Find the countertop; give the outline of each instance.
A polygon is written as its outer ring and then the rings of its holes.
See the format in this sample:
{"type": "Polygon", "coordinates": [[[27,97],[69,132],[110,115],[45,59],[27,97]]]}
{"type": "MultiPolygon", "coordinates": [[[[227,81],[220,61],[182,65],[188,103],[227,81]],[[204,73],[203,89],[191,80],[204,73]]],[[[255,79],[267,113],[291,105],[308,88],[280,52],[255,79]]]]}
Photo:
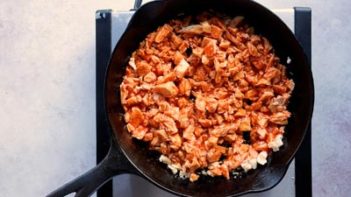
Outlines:
{"type": "MultiPolygon", "coordinates": [[[[120,1],[104,0],[73,1],[63,0],[16,0],[0,2],[0,81],[0,196],[12,197],[19,196],[43,196],[59,186],[93,167],[96,161],[95,86],[95,10],[102,9],[127,10],[134,4],[129,0],[120,1]]],[[[351,68],[348,64],[351,60],[351,41],[349,37],[351,33],[351,23],[348,19],[351,11],[351,2],[347,0],[327,1],[321,2],[317,0],[302,1],[270,0],[260,0],[261,3],[271,8],[284,8],[296,6],[307,6],[312,8],[312,64],[316,93],[314,114],[312,119],[313,179],[313,192],[315,196],[348,196],[351,192],[351,169],[349,165],[351,161],[351,68]]]]}

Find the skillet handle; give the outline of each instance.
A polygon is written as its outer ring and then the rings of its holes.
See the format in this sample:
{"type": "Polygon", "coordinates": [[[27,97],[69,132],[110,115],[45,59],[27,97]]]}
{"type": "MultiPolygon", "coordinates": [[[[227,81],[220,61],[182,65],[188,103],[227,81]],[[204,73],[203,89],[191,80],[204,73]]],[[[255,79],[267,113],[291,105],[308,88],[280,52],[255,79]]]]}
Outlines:
{"type": "Polygon", "coordinates": [[[136,10],[141,7],[142,1],[143,0],[135,0],[134,3],[133,11],[134,10],[136,10]]]}
{"type": "Polygon", "coordinates": [[[132,9],[130,10],[133,11],[134,11],[141,7],[142,4],[142,0],[134,0],[134,5],[132,9]]]}
{"type": "Polygon", "coordinates": [[[137,173],[135,169],[119,150],[115,147],[114,143],[111,143],[110,149],[106,157],[96,166],[84,174],[73,180],[69,182],[47,195],[47,197],[62,197],[67,195],[71,193],[76,193],[75,196],[78,197],[84,197],[92,195],[95,191],[114,176],[119,174],[126,173],[137,173]]]}

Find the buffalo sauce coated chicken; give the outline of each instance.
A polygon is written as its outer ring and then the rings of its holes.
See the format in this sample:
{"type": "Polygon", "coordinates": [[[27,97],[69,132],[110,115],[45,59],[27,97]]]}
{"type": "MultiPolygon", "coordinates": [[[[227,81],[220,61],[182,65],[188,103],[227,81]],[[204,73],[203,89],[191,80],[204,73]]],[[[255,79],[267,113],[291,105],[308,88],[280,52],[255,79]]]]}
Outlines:
{"type": "Polygon", "coordinates": [[[267,164],[267,156],[272,151],[278,151],[283,144],[284,127],[288,122],[291,113],[286,108],[294,86],[294,82],[286,77],[285,66],[280,63],[269,41],[264,37],[254,34],[254,29],[246,24],[244,18],[240,16],[229,18],[206,12],[196,17],[188,17],[178,20],[172,20],[148,35],[131,57],[122,83],[120,87],[121,99],[125,112],[125,120],[127,124],[127,128],[132,137],[148,142],[150,149],[158,151],[161,155],[159,160],[167,165],[172,172],[193,182],[201,176],[221,176],[230,179],[230,172],[241,168],[245,171],[267,164]]]}

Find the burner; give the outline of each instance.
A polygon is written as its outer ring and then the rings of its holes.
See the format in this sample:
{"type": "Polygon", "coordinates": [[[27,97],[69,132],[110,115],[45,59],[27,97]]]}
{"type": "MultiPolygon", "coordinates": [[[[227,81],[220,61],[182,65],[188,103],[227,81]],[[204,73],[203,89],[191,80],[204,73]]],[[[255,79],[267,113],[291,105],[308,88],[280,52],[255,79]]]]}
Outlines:
{"type": "MultiPolygon", "coordinates": [[[[96,96],[97,118],[97,162],[101,161],[107,153],[110,144],[109,135],[109,128],[106,115],[104,111],[103,95],[104,81],[104,77],[109,58],[112,51],[119,38],[124,31],[134,11],[120,12],[114,12],[111,10],[100,10],[96,12],[96,96]]],[[[274,188],[265,192],[254,194],[249,194],[244,196],[281,196],[284,192],[284,196],[312,196],[311,167],[311,127],[310,127],[301,146],[282,181],[274,188]]],[[[145,196],[146,192],[150,196],[175,196],[160,189],[139,177],[133,175],[125,174],[116,177],[98,190],[97,197],[128,196],[145,196]]],[[[295,33],[296,37],[304,48],[306,54],[311,62],[311,10],[308,8],[296,8],[292,9],[279,9],[273,10],[295,33]]]]}

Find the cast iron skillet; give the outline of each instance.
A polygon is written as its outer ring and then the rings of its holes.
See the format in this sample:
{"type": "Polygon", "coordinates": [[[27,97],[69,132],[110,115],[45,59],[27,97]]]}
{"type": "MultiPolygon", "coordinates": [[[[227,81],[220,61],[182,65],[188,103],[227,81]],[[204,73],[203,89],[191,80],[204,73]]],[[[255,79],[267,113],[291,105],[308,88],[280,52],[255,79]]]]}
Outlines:
{"type": "Polygon", "coordinates": [[[113,133],[111,137],[111,147],[109,153],[103,161],[90,171],[65,185],[47,196],[63,196],[76,191],[76,196],[89,196],[102,184],[116,175],[123,173],[134,173],[146,179],[164,190],[183,196],[230,196],[263,191],[271,188],[278,184],[285,174],[292,159],[303,139],[312,115],[314,99],[314,90],[312,74],[305,55],[301,47],[288,27],[274,14],[264,7],[252,1],[246,0],[166,0],[150,2],[144,5],[135,12],[126,30],[117,44],[111,57],[105,79],[105,107],[113,133]],[[289,56],[292,62],[287,65],[287,71],[296,84],[288,108],[293,113],[286,128],[284,144],[280,151],[273,154],[266,165],[250,172],[242,178],[228,180],[218,177],[214,178],[202,177],[194,183],[175,177],[166,166],[158,161],[158,156],[148,150],[146,145],[131,138],[125,127],[123,119],[123,109],[120,102],[119,86],[123,78],[125,67],[131,54],[148,33],[154,31],[157,27],[171,19],[176,18],[183,14],[189,14],[194,15],[209,8],[232,16],[243,15],[255,29],[256,33],[263,35],[271,41],[276,53],[284,64],[289,56]],[[124,154],[118,154],[119,148],[124,154]]]}

